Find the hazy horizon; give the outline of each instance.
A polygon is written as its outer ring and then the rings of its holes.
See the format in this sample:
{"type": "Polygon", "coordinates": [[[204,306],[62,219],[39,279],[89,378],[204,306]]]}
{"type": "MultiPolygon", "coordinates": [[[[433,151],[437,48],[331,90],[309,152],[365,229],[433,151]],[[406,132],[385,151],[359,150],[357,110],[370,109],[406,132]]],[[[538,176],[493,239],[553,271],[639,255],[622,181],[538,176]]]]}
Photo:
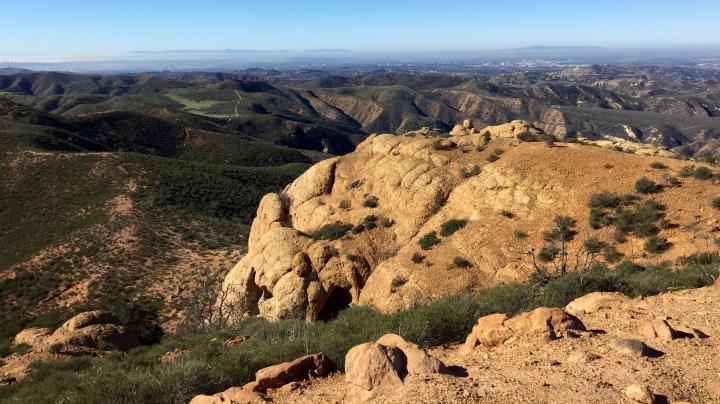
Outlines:
{"type": "Polygon", "coordinates": [[[0,49],[0,61],[37,61],[74,58],[84,60],[137,56],[134,52],[169,53],[185,50],[196,52],[215,52],[230,49],[276,52],[301,52],[305,50],[345,50],[356,53],[447,53],[480,52],[538,46],[597,46],[616,49],[697,48],[720,47],[720,29],[713,19],[720,13],[720,3],[703,0],[693,1],[692,7],[667,0],[654,1],[651,8],[645,2],[609,0],[601,4],[580,4],[567,0],[553,0],[539,4],[528,0],[515,1],[512,5],[464,0],[450,0],[440,4],[429,0],[382,2],[376,1],[354,2],[314,1],[301,4],[287,0],[259,4],[214,0],[202,2],[160,0],[153,2],[134,0],[122,2],[71,0],[65,1],[35,0],[30,7],[26,1],[6,0],[3,9],[4,20],[0,32],[3,37],[14,38],[0,49]]]}

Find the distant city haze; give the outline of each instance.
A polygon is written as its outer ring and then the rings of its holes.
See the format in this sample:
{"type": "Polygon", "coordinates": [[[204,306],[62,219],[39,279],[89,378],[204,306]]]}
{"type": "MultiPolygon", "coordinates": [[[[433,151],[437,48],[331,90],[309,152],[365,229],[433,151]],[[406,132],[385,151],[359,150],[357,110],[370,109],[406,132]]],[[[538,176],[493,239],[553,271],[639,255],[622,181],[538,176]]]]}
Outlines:
{"type": "Polygon", "coordinates": [[[720,2],[709,0],[670,1],[608,0],[603,2],[558,0],[542,1],[403,0],[383,1],[338,1],[334,0],[294,1],[284,0],[264,1],[209,0],[205,1],[135,0],[117,1],[95,0],[2,0],[0,62],[48,62],[105,60],[124,58],[138,60],[159,58],[154,52],[162,52],[165,58],[173,57],[168,51],[188,57],[188,51],[254,50],[279,53],[308,51],[312,54],[352,52],[358,54],[405,52],[412,54],[457,55],[462,53],[536,46],[599,46],[611,48],[716,48],[720,43],[720,2]]]}

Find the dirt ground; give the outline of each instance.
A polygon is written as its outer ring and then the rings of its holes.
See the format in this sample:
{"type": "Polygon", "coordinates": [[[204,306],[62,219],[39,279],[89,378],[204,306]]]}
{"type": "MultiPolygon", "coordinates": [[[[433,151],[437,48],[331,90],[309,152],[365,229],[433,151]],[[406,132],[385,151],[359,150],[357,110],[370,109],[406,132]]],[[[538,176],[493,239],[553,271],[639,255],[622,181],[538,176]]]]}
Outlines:
{"type": "MultiPolygon", "coordinates": [[[[562,339],[546,342],[535,339],[512,339],[497,348],[479,348],[466,356],[460,354],[457,346],[438,347],[428,351],[449,365],[461,368],[468,374],[462,376],[438,375],[406,378],[404,385],[374,401],[378,403],[596,403],[604,402],[633,403],[624,394],[625,387],[636,383],[645,385],[658,396],[657,402],[720,403],[720,307],[720,288],[703,288],[669,293],[644,299],[639,298],[617,303],[610,308],[580,317],[590,331],[575,339],[562,339]],[[636,330],[641,320],[667,316],[672,327],[682,324],[698,329],[709,336],[701,339],[678,339],[666,342],[642,338],[636,330]],[[615,338],[638,338],[662,354],[657,357],[642,357],[627,356],[613,350],[610,344],[615,338]],[[581,356],[591,359],[576,361],[581,356]]],[[[342,403],[348,387],[339,373],[329,378],[316,380],[287,395],[273,397],[276,403],[342,403]]]]}

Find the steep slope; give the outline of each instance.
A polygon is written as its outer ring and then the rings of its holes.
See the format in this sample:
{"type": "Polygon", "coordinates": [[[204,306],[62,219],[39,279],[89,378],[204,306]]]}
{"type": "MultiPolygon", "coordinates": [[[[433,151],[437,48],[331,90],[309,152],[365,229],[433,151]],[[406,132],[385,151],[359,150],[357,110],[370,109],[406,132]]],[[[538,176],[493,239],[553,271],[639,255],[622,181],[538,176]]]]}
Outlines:
{"type": "Polygon", "coordinates": [[[383,311],[394,311],[450,295],[509,281],[525,281],[535,272],[563,270],[619,257],[641,261],[673,260],[704,248],[717,224],[717,213],[709,204],[720,192],[720,186],[711,181],[676,177],[688,162],[640,154],[664,154],[664,150],[648,148],[638,150],[634,155],[581,144],[523,142],[518,140],[541,136],[543,132],[527,123],[519,122],[479,130],[453,130],[459,135],[442,138],[413,133],[408,136],[381,135],[368,137],[353,153],[317,164],[280,193],[267,195],[262,200],[250,233],[248,253],[226,278],[225,286],[232,291],[238,314],[258,314],[271,319],[299,316],[309,319],[328,317],[350,304],[371,305],[383,311]],[[556,245],[550,245],[547,234],[558,223],[557,216],[568,217],[565,263],[558,267],[556,245]],[[642,176],[664,186],[637,187],[642,176]],[[609,252],[601,259],[599,249],[609,252]],[[598,247],[587,247],[589,240],[598,247]]]}

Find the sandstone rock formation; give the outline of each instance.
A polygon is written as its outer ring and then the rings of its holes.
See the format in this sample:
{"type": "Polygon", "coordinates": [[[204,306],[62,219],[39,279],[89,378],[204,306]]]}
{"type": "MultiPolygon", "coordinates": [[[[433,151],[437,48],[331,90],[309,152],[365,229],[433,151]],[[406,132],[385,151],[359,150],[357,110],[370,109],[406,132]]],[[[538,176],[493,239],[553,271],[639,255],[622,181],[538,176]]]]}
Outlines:
{"type": "Polygon", "coordinates": [[[137,338],[127,331],[126,327],[120,324],[118,320],[110,313],[103,311],[82,312],[69,320],[51,334],[50,329],[40,328],[33,328],[21,331],[15,338],[14,344],[28,344],[33,350],[42,351],[47,351],[51,349],[57,353],[77,354],[81,353],[94,354],[99,349],[105,349],[112,348],[122,350],[127,350],[139,344],[137,338]]]}
{"type": "Polygon", "coordinates": [[[109,350],[119,350],[126,351],[139,344],[138,338],[112,314],[104,311],[99,310],[81,313],[68,320],[64,324],[54,331],[48,328],[30,328],[23,330],[16,335],[13,341],[14,346],[24,345],[28,348],[26,352],[12,355],[3,359],[0,363],[0,375],[4,379],[19,381],[25,376],[29,365],[34,361],[55,360],[66,358],[70,356],[98,356],[109,350]]]}
{"type": "Polygon", "coordinates": [[[611,308],[618,303],[624,302],[629,299],[627,296],[616,292],[594,292],[576,299],[566,305],[565,310],[569,313],[575,316],[580,316],[597,312],[597,311],[611,308]]]}
{"type": "Polygon", "coordinates": [[[356,346],[349,350],[345,359],[345,381],[352,386],[346,398],[346,402],[364,402],[389,391],[393,388],[402,384],[407,375],[430,375],[445,372],[445,366],[442,362],[432,357],[415,345],[394,334],[386,334],[374,343],[367,343],[356,346]]]}
{"type": "Polygon", "coordinates": [[[221,403],[242,404],[248,404],[263,403],[271,401],[267,394],[268,390],[281,389],[287,386],[313,378],[325,377],[336,369],[335,365],[325,354],[316,354],[303,356],[292,361],[286,362],[261,369],[256,372],[256,379],[241,387],[232,387],[224,391],[210,396],[206,395],[198,395],[191,400],[191,404],[217,404],[221,403]]]}
{"type": "Polygon", "coordinates": [[[547,340],[561,338],[565,336],[576,336],[576,332],[585,330],[583,323],[577,318],[561,309],[555,308],[539,308],[529,312],[523,313],[511,319],[504,314],[494,314],[480,318],[478,322],[466,339],[465,343],[460,349],[461,353],[467,354],[471,352],[478,346],[493,347],[501,344],[515,336],[540,336],[547,340]]]}
{"type": "MultiPolygon", "coordinates": [[[[515,137],[521,133],[541,133],[540,129],[524,121],[474,130],[471,122],[459,126],[455,136],[441,137],[417,133],[412,136],[371,135],[353,153],[319,162],[281,192],[266,195],[260,203],[249,237],[248,252],[227,276],[223,285],[230,293],[226,302],[237,316],[259,315],[271,320],[293,317],[311,320],[332,318],[339,310],[354,304],[369,305],[388,313],[460,292],[475,291],[499,283],[526,280],[535,269],[527,252],[542,245],[542,232],[549,228],[556,214],[570,215],[578,221],[578,234],[570,249],[581,248],[582,240],[592,236],[612,243],[606,232],[587,227],[589,196],[602,190],[625,194],[634,190],[634,182],[643,174],[657,181],[686,164],[681,161],[653,156],[669,169],[645,173],[651,161],[641,156],[613,152],[581,144],[558,143],[552,148],[540,143],[519,142],[515,137]],[[440,242],[422,251],[418,241],[450,220],[465,220],[466,226],[453,234],[438,237],[440,242]],[[452,264],[457,256],[469,264],[459,268],[452,264]],[[528,236],[521,239],[514,236],[520,232],[528,236]],[[498,213],[511,212],[510,218],[498,213]]],[[[691,221],[720,190],[720,186],[688,180],[681,187],[666,188],[659,199],[677,224],[691,221]],[[688,192],[699,195],[688,202],[688,192]]],[[[674,247],[656,257],[668,261],[689,253],[686,241],[699,230],[681,226],[662,231],[674,247]]],[[[616,248],[629,258],[643,248],[632,240],[616,248]]],[[[639,261],[649,258],[641,255],[632,257],[639,261]]]]}

